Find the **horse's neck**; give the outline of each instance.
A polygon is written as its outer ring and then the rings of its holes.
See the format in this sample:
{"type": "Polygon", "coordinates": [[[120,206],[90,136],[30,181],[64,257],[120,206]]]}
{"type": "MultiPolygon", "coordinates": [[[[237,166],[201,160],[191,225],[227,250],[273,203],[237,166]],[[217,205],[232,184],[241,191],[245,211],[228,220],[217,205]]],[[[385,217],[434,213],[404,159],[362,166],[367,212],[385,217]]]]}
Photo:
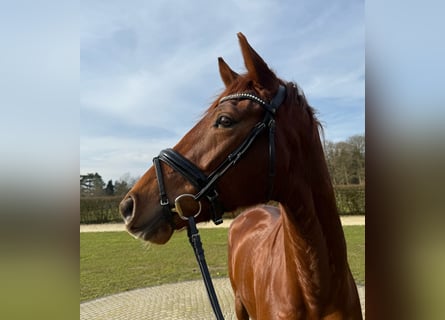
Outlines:
{"type": "MultiPolygon", "coordinates": [[[[320,291],[328,291],[331,286],[338,286],[345,275],[338,274],[348,269],[346,247],[343,230],[337,210],[334,193],[323,151],[322,144],[318,134],[318,127],[313,127],[308,139],[304,145],[309,145],[306,151],[293,155],[289,155],[288,166],[283,173],[283,177],[278,176],[278,181],[287,181],[285,185],[277,184],[277,199],[283,206],[283,226],[286,240],[292,244],[289,248],[293,257],[304,258],[295,262],[298,268],[305,268],[309,274],[319,275],[312,280],[308,279],[307,281],[312,281],[314,286],[320,287],[320,291]]],[[[291,127],[290,131],[285,133],[283,141],[288,146],[283,150],[294,150],[299,146],[303,145],[294,131],[294,127],[291,127]]],[[[295,118],[295,115],[289,114],[289,118],[295,118]]],[[[295,113],[296,108],[291,108],[295,113]]]]}
{"type": "Polygon", "coordinates": [[[327,301],[332,294],[336,291],[344,276],[343,272],[346,268],[346,247],[342,227],[335,206],[332,190],[327,185],[328,190],[318,190],[315,194],[310,187],[300,187],[300,190],[294,190],[288,195],[288,199],[283,201],[281,208],[283,222],[284,240],[286,244],[286,256],[288,272],[292,274],[298,274],[298,282],[309,308],[313,306],[320,306],[320,302],[327,301]]]}

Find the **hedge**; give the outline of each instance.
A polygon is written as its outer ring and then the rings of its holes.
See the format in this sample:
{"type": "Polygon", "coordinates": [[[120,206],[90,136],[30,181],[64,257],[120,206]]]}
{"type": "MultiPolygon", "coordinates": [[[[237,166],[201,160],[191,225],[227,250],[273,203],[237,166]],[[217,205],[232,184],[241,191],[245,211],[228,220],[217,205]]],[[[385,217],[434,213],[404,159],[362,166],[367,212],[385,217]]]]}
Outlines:
{"type": "Polygon", "coordinates": [[[337,185],[334,189],[337,205],[338,211],[340,215],[365,215],[365,185],[337,185]]]}
{"type": "MultiPolygon", "coordinates": [[[[119,213],[119,204],[123,197],[121,196],[104,196],[100,197],[80,197],[80,223],[83,224],[101,223],[118,222],[122,222],[122,219],[119,213]]],[[[334,189],[338,210],[340,215],[361,215],[365,214],[365,185],[345,185],[343,186],[336,186],[334,189]]],[[[227,213],[223,216],[226,218],[233,218],[243,210],[239,210],[231,213],[227,213]]]]}
{"type": "Polygon", "coordinates": [[[100,197],[80,197],[80,223],[83,224],[101,223],[114,222],[123,222],[122,218],[119,212],[119,204],[122,200],[124,196],[104,196],[100,197]]]}

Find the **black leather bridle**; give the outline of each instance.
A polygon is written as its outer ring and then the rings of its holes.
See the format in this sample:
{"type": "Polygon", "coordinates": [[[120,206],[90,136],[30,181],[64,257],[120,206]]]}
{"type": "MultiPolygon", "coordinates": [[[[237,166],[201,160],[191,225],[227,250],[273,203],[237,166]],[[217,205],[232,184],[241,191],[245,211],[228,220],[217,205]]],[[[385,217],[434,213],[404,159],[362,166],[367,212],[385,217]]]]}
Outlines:
{"type": "Polygon", "coordinates": [[[205,197],[211,205],[211,218],[216,225],[222,223],[222,216],[224,212],[224,208],[218,197],[218,193],[216,189],[216,184],[219,178],[225,174],[228,169],[236,164],[239,160],[247,151],[258,136],[266,127],[269,128],[269,179],[267,195],[269,200],[273,191],[273,184],[275,173],[275,115],[278,109],[285,99],[286,93],[286,89],[284,85],[279,85],[277,92],[273,99],[268,103],[256,95],[249,93],[237,93],[226,96],[220,99],[219,103],[231,100],[250,100],[262,106],[266,111],[262,121],[258,122],[253,128],[243,142],[211,173],[207,176],[195,165],[176,151],[170,148],[162,150],[158,156],[153,159],[160,195],[160,203],[163,208],[164,213],[172,224],[173,213],[165,189],[160,161],[164,162],[184,177],[199,191],[193,196],[194,200],[199,201],[205,197]]]}
{"type": "Polygon", "coordinates": [[[201,212],[201,204],[200,200],[205,197],[211,203],[211,217],[214,223],[218,224],[222,223],[222,215],[224,212],[224,208],[221,202],[218,198],[218,193],[216,190],[216,184],[219,178],[225,174],[230,167],[234,166],[247,151],[258,136],[266,127],[269,128],[269,179],[267,195],[270,200],[273,189],[273,183],[275,175],[275,115],[279,107],[284,101],[286,94],[286,86],[280,85],[274,98],[268,103],[257,96],[249,93],[238,93],[229,95],[220,99],[219,103],[230,100],[250,100],[262,106],[266,111],[262,120],[255,125],[242,143],[211,173],[207,176],[194,164],[173,149],[168,149],[162,150],[158,156],[153,159],[160,195],[160,203],[163,209],[164,214],[174,229],[173,214],[166,192],[163,177],[162,168],[160,162],[164,162],[188,180],[198,191],[196,195],[186,194],[181,195],[175,199],[175,210],[182,219],[187,220],[189,225],[187,229],[189,240],[194,250],[195,255],[202,274],[206,289],[214,312],[217,320],[222,320],[224,319],[216,294],[206,262],[199,233],[196,227],[195,217],[201,212]],[[192,197],[199,205],[199,210],[192,216],[184,216],[179,200],[184,197],[192,197]]]}
{"type": "Polygon", "coordinates": [[[199,192],[192,196],[196,201],[200,201],[204,197],[208,200],[211,206],[211,218],[216,225],[222,223],[222,216],[224,212],[224,207],[219,198],[216,189],[216,183],[227,171],[231,167],[235,165],[247,151],[258,136],[266,127],[269,128],[269,172],[267,197],[268,201],[272,195],[274,185],[275,169],[275,115],[278,109],[283,102],[286,95],[286,88],[282,85],[280,85],[276,94],[269,104],[256,95],[249,93],[237,93],[226,96],[220,99],[219,103],[230,100],[250,100],[262,106],[266,112],[262,121],[258,122],[252,129],[244,141],[211,173],[207,176],[195,165],[179,153],[172,149],[165,149],[160,152],[158,156],[153,159],[153,163],[156,171],[160,196],[160,201],[163,211],[166,216],[171,222],[173,214],[172,209],[166,191],[160,162],[163,161],[189,181],[199,192]]]}

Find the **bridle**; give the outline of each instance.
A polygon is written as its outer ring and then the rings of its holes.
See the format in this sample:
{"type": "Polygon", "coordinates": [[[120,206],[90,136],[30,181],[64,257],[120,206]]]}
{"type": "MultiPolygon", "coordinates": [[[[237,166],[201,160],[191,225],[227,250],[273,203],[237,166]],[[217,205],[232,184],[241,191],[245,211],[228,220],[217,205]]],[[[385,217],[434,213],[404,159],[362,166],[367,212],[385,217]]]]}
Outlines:
{"type": "MultiPolygon", "coordinates": [[[[162,150],[158,156],[153,159],[153,163],[155,168],[160,195],[160,203],[167,218],[171,221],[173,214],[165,189],[165,185],[163,179],[162,169],[160,163],[162,161],[179,173],[185,178],[199,191],[194,195],[188,195],[196,201],[206,198],[211,205],[211,218],[216,225],[222,223],[222,215],[224,212],[224,207],[219,199],[219,195],[216,189],[216,183],[227,171],[230,167],[234,166],[247,151],[259,135],[265,128],[269,128],[269,168],[267,198],[270,199],[273,191],[273,184],[275,173],[275,116],[278,109],[285,99],[286,93],[286,89],[284,85],[279,85],[277,92],[273,99],[268,103],[256,95],[249,93],[237,93],[226,96],[220,99],[219,103],[231,100],[250,100],[262,106],[266,112],[262,120],[255,125],[242,143],[211,173],[207,176],[194,164],[180,154],[171,148],[162,150]]],[[[179,214],[181,218],[185,218],[180,212],[179,214]]]]}
{"type": "Polygon", "coordinates": [[[278,91],[269,104],[258,96],[248,93],[238,93],[229,95],[220,99],[219,103],[231,100],[250,100],[262,106],[266,111],[262,120],[255,125],[242,143],[211,173],[207,176],[195,165],[179,153],[172,149],[168,149],[162,150],[158,156],[153,159],[160,195],[160,203],[163,209],[164,214],[174,229],[175,227],[173,220],[173,210],[170,205],[166,192],[163,177],[162,168],[160,162],[163,161],[189,181],[199,191],[195,195],[185,194],[178,196],[175,200],[175,211],[182,219],[187,220],[189,225],[187,229],[189,240],[194,250],[195,255],[202,274],[208,295],[215,315],[218,320],[224,320],[223,316],[210,275],[205,258],[200,237],[196,225],[194,218],[201,212],[201,204],[200,200],[205,197],[211,205],[211,218],[216,225],[222,223],[222,215],[224,212],[224,208],[218,197],[219,195],[216,189],[216,183],[227,171],[231,167],[235,165],[239,160],[248,150],[254,141],[265,128],[269,128],[269,171],[267,196],[269,200],[273,191],[273,183],[275,175],[275,116],[278,109],[285,99],[286,93],[286,89],[284,85],[279,85],[278,91]],[[199,208],[193,216],[185,216],[182,211],[180,200],[185,197],[190,197],[199,204],[199,208]]]}

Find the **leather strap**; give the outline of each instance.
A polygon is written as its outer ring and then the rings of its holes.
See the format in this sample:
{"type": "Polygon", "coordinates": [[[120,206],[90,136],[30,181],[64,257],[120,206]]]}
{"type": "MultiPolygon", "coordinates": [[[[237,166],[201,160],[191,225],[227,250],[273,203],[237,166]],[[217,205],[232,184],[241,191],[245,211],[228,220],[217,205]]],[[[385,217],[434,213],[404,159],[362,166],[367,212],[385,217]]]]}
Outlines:
{"type": "Polygon", "coordinates": [[[155,157],[153,160],[154,165],[158,182],[159,191],[160,195],[160,203],[162,207],[164,216],[173,228],[174,230],[175,226],[173,222],[173,218],[168,197],[166,193],[163,177],[162,168],[160,164],[160,162],[159,157],[155,157]]]}
{"type": "Polygon", "coordinates": [[[161,151],[158,158],[166,163],[176,171],[182,175],[191,183],[198,189],[200,189],[205,186],[207,180],[207,176],[200,171],[194,164],[177,152],[170,148],[161,151]]]}
{"type": "Polygon", "coordinates": [[[190,244],[192,245],[198,264],[200,268],[203,279],[211,304],[213,310],[217,320],[224,320],[224,319],[217,297],[210,274],[207,265],[205,258],[204,251],[202,247],[202,244],[199,233],[197,229],[195,221],[193,216],[188,218],[189,226],[187,230],[190,244]]]}

